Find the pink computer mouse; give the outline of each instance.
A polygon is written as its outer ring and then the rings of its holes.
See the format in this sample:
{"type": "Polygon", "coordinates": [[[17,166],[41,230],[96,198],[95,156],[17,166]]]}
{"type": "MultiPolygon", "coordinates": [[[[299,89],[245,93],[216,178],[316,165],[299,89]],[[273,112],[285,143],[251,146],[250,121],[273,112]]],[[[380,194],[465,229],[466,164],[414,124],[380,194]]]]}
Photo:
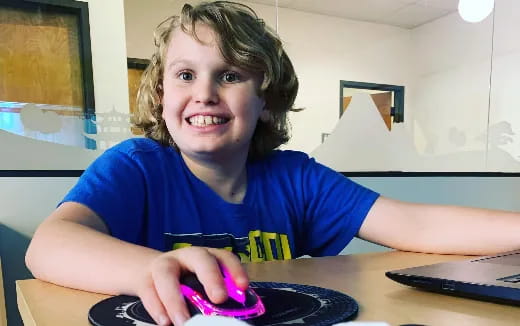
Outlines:
{"type": "Polygon", "coordinates": [[[220,304],[216,304],[212,302],[207,295],[202,284],[198,279],[195,274],[191,273],[186,275],[181,278],[181,291],[184,296],[191,314],[216,315],[221,316],[232,317],[240,319],[248,319],[260,316],[265,313],[265,308],[260,298],[250,286],[245,290],[238,288],[225,268],[221,267],[221,269],[228,294],[228,299],[224,302],[220,304]]]}

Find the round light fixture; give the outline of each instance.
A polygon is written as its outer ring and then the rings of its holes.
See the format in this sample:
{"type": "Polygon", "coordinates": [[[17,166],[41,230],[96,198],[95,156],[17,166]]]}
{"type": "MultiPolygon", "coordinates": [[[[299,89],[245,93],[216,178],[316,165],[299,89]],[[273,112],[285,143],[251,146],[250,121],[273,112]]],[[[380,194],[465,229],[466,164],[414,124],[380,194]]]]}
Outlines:
{"type": "Polygon", "coordinates": [[[475,23],[479,22],[485,19],[492,11],[494,7],[494,0],[459,0],[458,9],[459,14],[464,20],[468,22],[475,23]]]}

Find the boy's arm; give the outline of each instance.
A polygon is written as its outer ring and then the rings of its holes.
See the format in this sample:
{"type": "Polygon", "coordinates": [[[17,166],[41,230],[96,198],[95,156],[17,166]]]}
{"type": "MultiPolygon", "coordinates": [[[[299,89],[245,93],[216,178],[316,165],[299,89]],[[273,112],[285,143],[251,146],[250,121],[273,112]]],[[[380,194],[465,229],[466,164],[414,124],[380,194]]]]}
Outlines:
{"type": "Polygon", "coordinates": [[[108,235],[108,230],[104,222],[89,208],[78,203],[66,202],[53,212],[36,230],[26,255],[26,263],[34,276],[40,279],[68,287],[107,294],[121,294],[136,295],[140,297],[146,309],[159,325],[168,325],[171,321],[180,326],[189,316],[188,312],[179,288],[179,279],[182,273],[188,271],[196,273],[213,301],[219,303],[225,300],[227,295],[217,262],[225,265],[239,286],[245,288],[248,284],[247,276],[239,261],[233,254],[223,250],[195,247],[180,249],[164,253],[144,247],[125,242],[108,235]]]}
{"type": "Polygon", "coordinates": [[[135,294],[133,281],[142,274],[142,266],[150,263],[160,252],[121,241],[108,235],[108,229],[102,220],[90,209],[80,204],[74,203],[64,203],[49,216],[37,229],[32,239],[26,255],[26,263],[35,277],[58,284],[70,287],[108,294],[135,294]]]}
{"type": "Polygon", "coordinates": [[[432,253],[482,255],[520,249],[520,214],[511,212],[476,208],[408,203],[383,197],[379,197],[376,201],[367,216],[358,234],[360,238],[400,250],[432,253]]]}

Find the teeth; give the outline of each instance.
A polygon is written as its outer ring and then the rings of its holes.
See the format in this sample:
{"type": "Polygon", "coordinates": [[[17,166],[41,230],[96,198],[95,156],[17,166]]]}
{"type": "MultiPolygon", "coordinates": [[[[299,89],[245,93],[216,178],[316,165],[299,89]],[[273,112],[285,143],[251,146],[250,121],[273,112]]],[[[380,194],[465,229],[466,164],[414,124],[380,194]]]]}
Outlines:
{"type": "Polygon", "coordinates": [[[202,127],[210,125],[216,125],[225,123],[228,120],[223,118],[214,116],[207,116],[197,115],[189,118],[188,120],[190,124],[195,126],[202,127]]]}

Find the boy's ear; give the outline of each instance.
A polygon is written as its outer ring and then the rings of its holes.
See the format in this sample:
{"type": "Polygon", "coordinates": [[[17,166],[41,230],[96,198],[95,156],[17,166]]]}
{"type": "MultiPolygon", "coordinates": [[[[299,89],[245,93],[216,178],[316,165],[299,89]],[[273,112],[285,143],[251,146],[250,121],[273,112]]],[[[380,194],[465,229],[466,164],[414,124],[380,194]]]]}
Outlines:
{"type": "Polygon", "coordinates": [[[162,108],[161,113],[161,117],[164,121],[164,107],[162,99],[161,100],[160,104],[162,108]]]}
{"type": "Polygon", "coordinates": [[[164,97],[165,96],[161,95],[160,104],[162,108],[161,116],[164,120],[164,100],[163,102],[164,97]]]}

